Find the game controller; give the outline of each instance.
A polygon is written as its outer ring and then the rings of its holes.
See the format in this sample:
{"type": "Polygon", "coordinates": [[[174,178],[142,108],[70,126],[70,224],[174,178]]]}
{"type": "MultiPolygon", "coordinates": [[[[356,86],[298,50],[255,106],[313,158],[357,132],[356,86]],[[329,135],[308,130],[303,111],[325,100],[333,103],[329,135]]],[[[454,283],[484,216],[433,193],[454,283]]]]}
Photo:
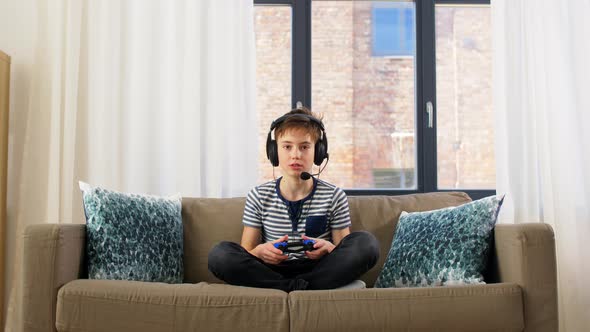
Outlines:
{"type": "Polygon", "coordinates": [[[284,252],[282,253],[289,252],[299,252],[300,250],[295,251],[291,250],[290,249],[290,248],[295,247],[300,247],[302,246],[304,251],[311,251],[315,250],[314,245],[316,242],[315,240],[307,239],[305,239],[305,240],[293,242],[279,242],[274,244],[274,247],[282,251],[284,252]]]}

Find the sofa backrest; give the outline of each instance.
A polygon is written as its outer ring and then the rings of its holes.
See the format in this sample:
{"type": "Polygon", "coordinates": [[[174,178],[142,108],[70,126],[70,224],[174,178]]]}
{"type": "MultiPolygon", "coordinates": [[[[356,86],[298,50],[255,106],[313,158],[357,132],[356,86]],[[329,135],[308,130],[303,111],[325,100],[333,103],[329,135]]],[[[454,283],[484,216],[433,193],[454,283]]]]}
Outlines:
{"type": "MultiPolygon", "coordinates": [[[[194,283],[202,281],[213,282],[221,282],[208,271],[207,264],[208,252],[213,246],[221,241],[227,241],[240,242],[243,227],[241,221],[246,198],[182,198],[182,212],[184,235],[184,260],[185,282],[194,283]]],[[[460,205],[472,201],[467,194],[460,192],[440,192],[436,193],[415,194],[396,196],[348,196],[352,223],[352,231],[364,230],[373,233],[380,242],[380,258],[375,267],[365,274],[362,278],[369,287],[373,285],[383,265],[390,248],[399,217],[402,211],[412,212],[425,211],[460,205]]]]}

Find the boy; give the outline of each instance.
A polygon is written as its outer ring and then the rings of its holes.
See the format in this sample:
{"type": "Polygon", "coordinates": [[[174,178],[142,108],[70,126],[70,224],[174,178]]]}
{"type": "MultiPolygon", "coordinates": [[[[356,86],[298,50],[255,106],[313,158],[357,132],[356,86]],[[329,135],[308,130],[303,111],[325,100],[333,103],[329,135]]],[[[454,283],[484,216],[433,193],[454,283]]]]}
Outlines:
{"type": "Polygon", "coordinates": [[[374,236],[367,232],[350,232],[351,223],[347,198],[343,190],[310,175],[313,164],[319,166],[328,158],[326,137],[322,121],[306,108],[298,108],[273,121],[266,142],[267,156],[273,165],[281,169],[283,176],[255,187],[248,194],[242,222],[244,226],[241,245],[225,241],[218,244],[209,252],[208,268],[216,277],[230,284],[243,286],[272,288],[286,291],[310,289],[332,289],[348,284],[359,277],[375,265],[379,254],[378,242],[374,236]]]}

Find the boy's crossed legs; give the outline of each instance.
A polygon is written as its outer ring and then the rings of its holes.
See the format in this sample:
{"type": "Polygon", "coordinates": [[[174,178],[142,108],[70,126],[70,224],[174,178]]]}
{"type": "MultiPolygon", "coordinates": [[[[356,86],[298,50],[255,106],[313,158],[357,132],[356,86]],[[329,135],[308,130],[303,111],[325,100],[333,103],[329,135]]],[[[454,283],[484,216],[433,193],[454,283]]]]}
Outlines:
{"type": "Polygon", "coordinates": [[[230,284],[235,285],[278,289],[289,292],[294,290],[313,289],[331,289],[343,286],[357,279],[375,265],[379,257],[379,244],[375,237],[370,233],[363,231],[351,233],[342,239],[338,246],[330,253],[318,260],[303,260],[287,261],[277,265],[266,264],[260,259],[250,254],[241,246],[232,242],[224,241],[215,246],[209,253],[208,262],[209,270],[218,278],[230,284]]]}

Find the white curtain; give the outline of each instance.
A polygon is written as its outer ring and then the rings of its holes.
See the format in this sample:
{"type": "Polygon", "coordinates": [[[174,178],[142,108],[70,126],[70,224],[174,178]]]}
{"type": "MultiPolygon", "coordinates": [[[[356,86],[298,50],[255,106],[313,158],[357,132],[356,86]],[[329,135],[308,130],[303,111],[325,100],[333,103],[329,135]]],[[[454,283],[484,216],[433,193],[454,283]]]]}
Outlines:
{"type": "MultiPolygon", "coordinates": [[[[24,109],[12,109],[16,122],[11,129],[11,160],[13,180],[8,192],[14,199],[9,208],[9,237],[19,239],[27,224],[46,222],[84,223],[82,204],[77,182],[81,180],[121,191],[162,195],[178,193],[186,197],[222,197],[243,196],[256,184],[258,135],[255,107],[255,60],[252,1],[230,0],[162,0],[158,1],[132,0],[54,0],[31,2],[35,10],[32,63],[27,68],[30,87],[25,97],[24,109]]],[[[20,320],[18,279],[21,242],[9,243],[7,271],[9,304],[6,331],[16,330],[20,320]]]]}
{"type": "Polygon", "coordinates": [[[494,45],[494,108],[497,113],[496,135],[497,191],[508,195],[500,217],[501,222],[541,222],[550,224],[555,232],[557,254],[560,331],[590,331],[590,288],[588,284],[590,273],[590,252],[588,245],[590,238],[590,129],[590,20],[586,17],[590,11],[590,1],[523,0],[519,1],[493,0],[491,4],[494,45]]]}

